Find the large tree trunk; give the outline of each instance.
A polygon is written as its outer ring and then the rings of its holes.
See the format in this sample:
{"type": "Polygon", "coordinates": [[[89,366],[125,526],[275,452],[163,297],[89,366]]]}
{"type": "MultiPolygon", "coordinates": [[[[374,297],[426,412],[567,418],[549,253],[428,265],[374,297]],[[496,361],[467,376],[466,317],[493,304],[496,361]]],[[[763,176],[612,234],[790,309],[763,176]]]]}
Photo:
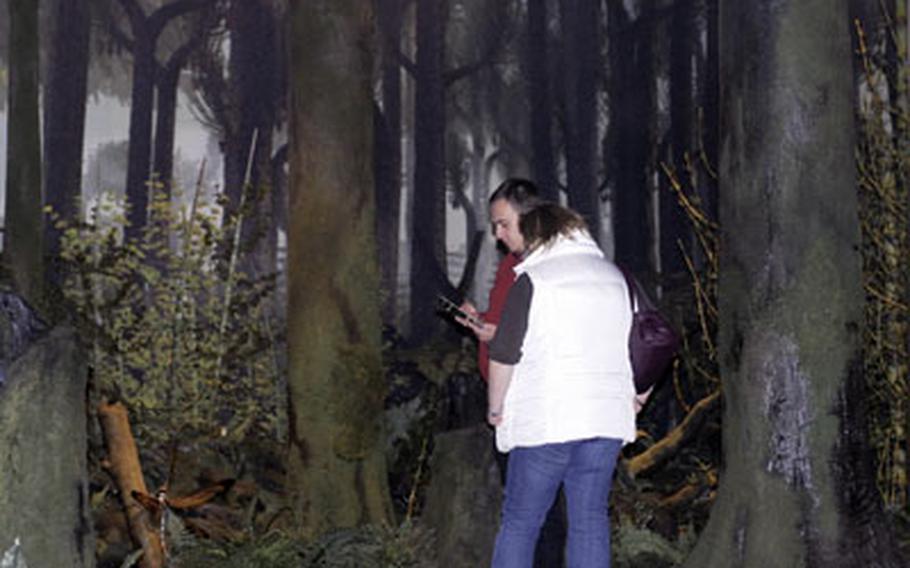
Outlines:
{"type": "Polygon", "coordinates": [[[43,301],[43,226],[41,172],[41,149],[39,111],[39,77],[38,2],[9,2],[9,93],[6,195],[3,246],[4,264],[18,292],[35,306],[43,301]]]}
{"type": "Polygon", "coordinates": [[[600,239],[600,220],[599,199],[595,171],[595,160],[597,140],[597,93],[599,85],[600,49],[598,34],[600,15],[597,2],[578,2],[574,0],[562,0],[560,4],[563,30],[563,40],[566,46],[565,64],[566,106],[566,160],[568,204],[584,217],[595,239],[600,239]]]}
{"type": "Polygon", "coordinates": [[[334,528],[390,520],[391,505],[387,487],[381,420],[385,389],[382,375],[378,287],[379,275],[375,254],[372,160],[371,56],[368,50],[373,41],[371,0],[340,2],[336,0],[297,0],[290,4],[291,118],[291,177],[288,273],[289,282],[288,339],[289,348],[290,466],[294,508],[305,534],[313,536],[334,528]]]}
{"type": "Polygon", "coordinates": [[[607,0],[609,55],[612,73],[610,84],[610,137],[608,168],[613,187],[613,219],[615,234],[615,259],[635,272],[646,272],[649,267],[651,235],[648,210],[650,201],[647,174],[653,104],[651,34],[652,24],[644,14],[634,25],[630,23],[622,0],[607,0]]]}
{"type": "MultiPolygon", "coordinates": [[[[90,28],[90,12],[87,0],[56,0],[53,4],[53,27],[44,103],[44,172],[45,202],[60,218],[71,221],[78,217],[77,200],[81,193],[82,161],[86,107],[90,28]]],[[[48,268],[50,284],[56,288],[62,285],[61,277],[57,264],[61,231],[54,223],[45,223],[45,237],[49,260],[48,268]]]]}
{"type": "Polygon", "coordinates": [[[247,209],[244,213],[243,242],[256,244],[244,260],[245,269],[255,275],[274,272],[275,266],[275,240],[265,234],[275,230],[272,220],[272,201],[267,197],[272,147],[272,132],[275,121],[275,103],[277,96],[277,50],[275,16],[267,0],[234,0],[228,16],[231,42],[230,67],[230,91],[235,98],[234,121],[226,143],[225,166],[225,192],[228,198],[227,215],[237,213],[243,191],[249,191],[246,197],[247,209]],[[255,133],[255,148],[251,147],[255,133]]]}
{"type": "Polygon", "coordinates": [[[401,69],[398,61],[401,45],[402,6],[400,0],[377,1],[378,21],[382,36],[382,112],[377,109],[376,156],[376,230],[383,290],[382,317],[386,325],[394,326],[396,322],[396,302],[397,294],[401,188],[401,69]]]}
{"type": "Polygon", "coordinates": [[[437,293],[445,290],[446,280],[445,213],[445,96],[443,74],[444,69],[446,0],[424,0],[417,4],[417,43],[415,121],[415,137],[416,159],[414,175],[412,258],[411,270],[410,336],[415,342],[431,337],[436,328],[435,305],[437,293]]]}
{"type": "Polygon", "coordinates": [[[722,9],[722,93],[721,220],[723,243],[719,289],[719,355],[726,399],[723,438],[725,470],[709,522],[686,565],[696,567],[834,566],[838,567],[905,566],[883,522],[865,438],[860,333],[863,299],[860,276],[859,237],[854,170],[850,51],[846,0],[779,1],[775,0],[725,0],[722,9]]]}
{"type": "MultiPolygon", "coordinates": [[[[692,183],[697,183],[698,179],[688,179],[686,155],[695,156],[696,146],[695,139],[697,104],[694,96],[693,81],[695,47],[699,41],[695,18],[695,0],[681,0],[674,5],[673,18],[669,20],[670,47],[669,64],[670,116],[670,154],[673,168],[687,188],[692,183]]],[[[660,272],[672,274],[686,271],[686,266],[679,244],[683,245],[685,253],[693,254],[691,235],[685,213],[665,181],[659,185],[663,191],[659,197],[660,211],[660,272]]]]}
{"type": "Polygon", "coordinates": [[[559,188],[554,157],[552,125],[553,109],[550,91],[550,79],[548,51],[549,42],[547,0],[528,0],[527,9],[527,43],[525,47],[525,70],[530,108],[530,134],[532,153],[531,166],[534,177],[540,188],[544,198],[551,201],[559,201],[559,188]]]}

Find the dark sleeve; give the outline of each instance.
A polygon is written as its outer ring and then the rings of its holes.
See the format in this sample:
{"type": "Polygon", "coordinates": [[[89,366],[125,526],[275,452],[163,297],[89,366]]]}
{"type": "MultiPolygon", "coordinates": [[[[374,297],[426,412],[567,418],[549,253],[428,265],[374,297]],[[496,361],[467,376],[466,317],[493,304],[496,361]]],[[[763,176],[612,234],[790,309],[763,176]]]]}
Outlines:
{"type": "Polygon", "coordinates": [[[521,347],[527,330],[529,310],[533,291],[533,286],[530,279],[526,274],[522,274],[515,282],[509,291],[497,330],[489,345],[490,359],[503,364],[512,365],[518,363],[521,358],[521,347]]]}

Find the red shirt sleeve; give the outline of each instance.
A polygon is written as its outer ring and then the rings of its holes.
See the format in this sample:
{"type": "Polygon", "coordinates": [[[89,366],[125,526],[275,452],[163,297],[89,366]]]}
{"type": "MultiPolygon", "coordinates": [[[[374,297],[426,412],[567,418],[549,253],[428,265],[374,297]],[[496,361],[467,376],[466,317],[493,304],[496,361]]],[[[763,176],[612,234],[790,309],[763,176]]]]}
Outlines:
{"type": "MultiPolygon", "coordinates": [[[[497,270],[493,286],[489,293],[488,308],[486,312],[481,315],[484,321],[498,325],[509,292],[515,280],[514,267],[519,263],[519,259],[516,255],[509,253],[502,257],[497,270]]],[[[480,342],[478,346],[478,366],[483,379],[488,381],[489,357],[488,346],[486,342],[480,342]]]]}

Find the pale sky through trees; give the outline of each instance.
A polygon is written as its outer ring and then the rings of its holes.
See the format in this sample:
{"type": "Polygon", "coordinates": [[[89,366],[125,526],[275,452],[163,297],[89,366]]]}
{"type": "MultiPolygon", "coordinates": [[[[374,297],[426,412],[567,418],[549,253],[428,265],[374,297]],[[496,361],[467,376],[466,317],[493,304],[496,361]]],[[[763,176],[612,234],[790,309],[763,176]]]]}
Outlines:
{"type": "MultiPolygon", "coordinates": [[[[129,126],[129,105],[116,98],[102,95],[89,97],[87,110],[85,132],[85,148],[83,158],[83,175],[86,174],[91,158],[101,144],[126,140],[129,126]]],[[[187,108],[185,96],[181,92],[178,103],[175,151],[182,159],[188,162],[197,170],[202,159],[206,154],[209,143],[209,133],[203,129],[187,108]]],[[[6,162],[7,142],[7,117],[5,108],[0,113],[0,219],[5,206],[6,162]]],[[[209,156],[206,167],[206,178],[209,183],[220,183],[221,175],[221,155],[215,157],[209,156]]],[[[180,179],[180,183],[185,186],[195,184],[195,180],[180,179]]],[[[5,100],[8,95],[5,90],[0,94],[5,100]]],[[[179,166],[175,171],[175,175],[180,175],[179,166]]],[[[113,188],[99,188],[107,191],[113,188]]]]}

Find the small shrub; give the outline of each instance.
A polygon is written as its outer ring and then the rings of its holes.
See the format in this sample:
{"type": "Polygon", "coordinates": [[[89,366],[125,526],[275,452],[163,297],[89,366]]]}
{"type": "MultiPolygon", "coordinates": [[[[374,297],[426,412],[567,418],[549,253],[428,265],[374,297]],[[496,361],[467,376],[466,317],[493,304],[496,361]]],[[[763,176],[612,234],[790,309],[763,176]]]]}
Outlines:
{"type": "Polygon", "coordinates": [[[276,324],[269,321],[274,280],[271,275],[256,277],[239,268],[237,256],[230,257],[224,244],[233,233],[236,219],[221,227],[219,210],[206,204],[195,205],[190,213],[174,213],[167,194],[153,187],[149,221],[139,242],[122,242],[126,206],[107,195],[97,201],[85,222],[54,221],[62,231],[61,256],[65,269],[63,292],[90,351],[92,398],[120,399],[128,406],[140,448],[151,449],[170,445],[178,435],[182,443],[217,438],[235,442],[251,434],[274,435],[279,432],[283,391],[275,357],[276,324]]]}

